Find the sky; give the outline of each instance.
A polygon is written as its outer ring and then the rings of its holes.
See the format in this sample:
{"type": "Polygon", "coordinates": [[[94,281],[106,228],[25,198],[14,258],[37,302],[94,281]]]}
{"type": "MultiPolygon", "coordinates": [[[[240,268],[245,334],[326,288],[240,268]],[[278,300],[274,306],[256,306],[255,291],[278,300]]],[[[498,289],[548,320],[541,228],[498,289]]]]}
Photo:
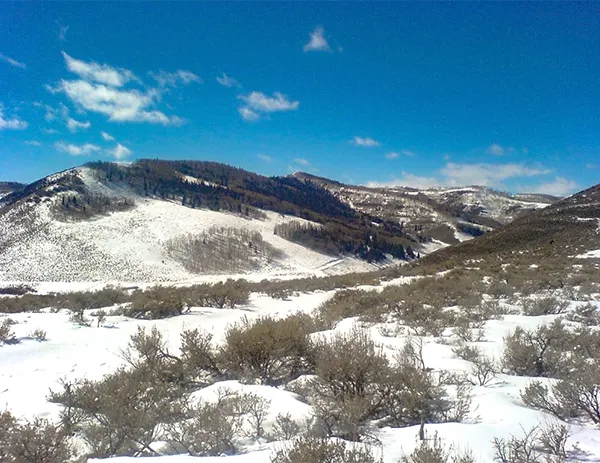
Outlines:
{"type": "Polygon", "coordinates": [[[95,160],[131,161],[141,158],[215,160],[271,176],[303,171],[349,183],[379,186],[403,185],[416,187],[482,185],[511,192],[534,192],[565,195],[600,183],[600,2],[411,2],[341,2],[0,2],[0,180],[30,182],[55,172],[95,160]]]}

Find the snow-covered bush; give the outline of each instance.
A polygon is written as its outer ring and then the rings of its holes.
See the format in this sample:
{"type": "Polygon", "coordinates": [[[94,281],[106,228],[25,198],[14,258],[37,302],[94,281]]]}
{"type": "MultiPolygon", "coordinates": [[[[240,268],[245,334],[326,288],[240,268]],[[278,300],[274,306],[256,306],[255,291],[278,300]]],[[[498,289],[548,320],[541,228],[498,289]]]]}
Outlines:
{"type": "Polygon", "coordinates": [[[445,447],[437,434],[431,439],[425,439],[420,441],[419,445],[415,448],[411,454],[402,456],[398,463],[475,463],[476,460],[471,452],[457,453],[452,450],[454,449],[445,447]]]}

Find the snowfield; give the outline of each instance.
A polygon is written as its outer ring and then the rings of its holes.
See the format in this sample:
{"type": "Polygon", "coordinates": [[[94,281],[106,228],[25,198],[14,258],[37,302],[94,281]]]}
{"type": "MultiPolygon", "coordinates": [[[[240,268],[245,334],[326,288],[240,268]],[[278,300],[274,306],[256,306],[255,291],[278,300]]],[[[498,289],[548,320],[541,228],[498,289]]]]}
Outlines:
{"type": "MultiPolygon", "coordinates": [[[[55,388],[61,378],[75,379],[79,378],[98,379],[123,364],[120,353],[138,326],[157,327],[164,335],[173,351],[177,350],[179,336],[183,328],[198,328],[215,334],[215,341],[220,341],[227,325],[245,316],[254,317],[267,314],[280,317],[299,311],[310,312],[335,293],[331,291],[297,295],[284,301],[253,293],[248,306],[232,310],[196,307],[188,314],[164,320],[146,321],[117,316],[109,316],[104,326],[83,327],[71,323],[67,312],[22,313],[9,316],[17,323],[11,327],[21,342],[17,344],[0,346],[0,409],[5,408],[20,417],[40,416],[56,419],[61,408],[46,401],[49,388],[55,388]],[[47,331],[47,341],[38,342],[29,336],[37,327],[47,331]]],[[[427,436],[437,433],[444,443],[460,450],[470,449],[478,462],[493,463],[494,451],[491,441],[495,437],[520,436],[523,429],[557,420],[546,413],[524,407],[518,393],[532,378],[500,375],[488,385],[474,387],[470,416],[465,423],[426,424],[427,436]]],[[[270,411],[265,427],[267,433],[279,412],[288,412],[298,421],[311,416],[311,406],[292,393],[278,388],[259,385],[244,385],[234,381],[225,381],[195,392],[194,397],[210,401],[215,399],[219,388],[251,392],[270,400],[270,411]]],[[[281,448],[284,442],[247,441],[240,456],[196,457],[176,455],[147,458],[127,458],[123,457],[88,461],[120,463],[140,461],[167,463],[268,463],[274,449],[281,448]]],[[[484,328],[486,341],[474,343],[496,359],[500,358],[504,336],[518,326],[530,329],[552,321],[556,316],[529,317],[517,315],[505,315],[502,319],[487,321],[484,328]]],[[[382,453],[384,463],[396,462],[405,453],[410,453],[417,444],[418,426],[403,428],[384,428],[373,431],[380,444],[374,445],[374,451],[382,453]]],[[[428,369],[470,373],[471,363],[457,358],[446,341],[450,334],[445,333],[442,338],[424,337],[423,357],[428,369]]],[[[600,461],[600,431],[588,425],[570,425],[572,436],[568,439],[567,450],[577,447],[581,461],[600,461]]],[[[401,349],[408,338],[402,333],[389,334],[385,324],[361,325],[390,356],[401,349]]],[[[313,336],[329,336],[336,331],[347,331],[359,323],[356,319],[346,319],[338,324],[334,330],[318,333],[313,336]]],[[[402,278],[386,284],[404,284],[412,278],[402,278]]],[[[583,302],[571,302],[571,309],[583,302]]],[[[381,287],[369,287],[377,291],[381,287]]]]}

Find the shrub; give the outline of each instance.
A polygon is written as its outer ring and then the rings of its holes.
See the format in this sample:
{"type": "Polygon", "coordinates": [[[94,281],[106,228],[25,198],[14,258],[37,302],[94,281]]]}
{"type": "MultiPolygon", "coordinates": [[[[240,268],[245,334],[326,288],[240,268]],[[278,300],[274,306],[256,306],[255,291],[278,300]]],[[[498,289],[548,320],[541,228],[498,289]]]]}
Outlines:
{"type": "Polygon", "coordinates": [[[440,438],[435,434],[432,441],[428,440],[421,440],[419,444],[411,454],[402,456],[398,463],[475,463],[475,459],[471,452],[466,452],[461,454],[453,452],[452,448],[445,448],[442,443],[440,438]]]}
{"type": "Polygon", "coordinates": [[[545,297],[547,298],[525,299],[522,300],[523,310],[523,314],[529,316],[556,315],[564,313],[570,304],[566,301],[562,301],[554,297],[545,297]]]}
{"type": "Polygon", "coordinates": [[[4,318],[0,324],[0,344],[14,344],[19,342],[15,336],[11,328],[12,324],[14,324],[13,320],[9,318],[4,318]]]}
{"type": "Polygon", "coordinates": [[[30,335],[31,337],[39,342],[46,341],[47,339],[47,334],[45,330],[39,328],[35,328],[30,335]]]}
{"type": "Polygon", "coordinates": [[[225,378],[225,374],[216,350],[212,347],[212,334],[200,332],[197,328],[192,330],[184,330],[181,335],[181,343],[180,348],[182,365],[186,381],[195,386],[204,387],[225,378]]]}
{"type": "Polygon", "coordinates": [[[133,293],[131,302],[125,313],[126,315],[134,318],[153,319],[161,319],[181,315],[187,309],[181,292],[174,288],[158,286],[145,291],[137,291],[133,293]]]}
{"type": "Polygon", "coordinates": [[[46,420],[39,418],[29,421],[19,422],[8,412],[1,412],[0,417],[0,461],[11,463],[63,463],[71,458],[73,452],[65,434],[60,428],[46,420]]]}
{"type": "Polygon", "coordinates": [[[492,442],[495,448],[495,460],[501,463],[562,463],[566,461],[566,453],[565,448],[566,442],[569,436],[569,431],[567,427],[558,423],[549,423],[546,427],[536,426],[528,430],[523,429],[523,435],[521,438],[511,435],[508,439],[498,438],[494,438],[492,442]]]}
{"type": "Polygon", "coordinates": [[[573,337],[571,333],[565,329],[560,320],[556,320],[553,324],[541,326],[534,331],[528,331],[518,326],[513,333],[504,339],[505,345],[502,360],[503,367],[507,373],[522,376],[556,377],[560,377],[570,373],[573,367],[573,361],[572,356],[568,354],[573,337]]]}
{"type": "Polygon", "coordinates": [[[89,445],[92,457],[133,456],[156,453],[150,446],[152,442],[161,439],[163,431],[163,424],[177,421],[183,418],[181,397],[183,392],[175,385],[161,381],[151,370],[140,368],[131,370],[120,369],[97,382],[86,380],[76,383],[63,382],[62,391],[50,393],[49,401],[60,403],[64,406],[61,416],[65,429],[75,432],[89,445]]]}
{"type": "Polygon", "coordinates": [[[302,430],[300,425],[290,417],[292,416],[288,413],[284,414],[279,413],[276,417],[275,422],[273,425],[272,436],[272,440],[289,440],[295,437],[299,436],[302,430]]]}
{"type": "Polygon", "coordinates": [[[600,313],[598,312],[598,308],[595,304],[589,303],[584,305],[580,305],[575,308],[574,312],[572,312],[567,315],[567,320],[580,323],[586,326],[596,326],[600,325],[600,313]]]}
{"type": "Polygon", "coordinates": [[[278,385],[286,383],[311,370],[312,359],[311,342],[308,335],[312,329],[313,323],[309,316],[301,314],[295,314],[282,319],[275,319],[267,316],[252,320],[245,317],[240,321],[230,326],[226,331],[224,344],[219,351],[219,358],[228,374],[242,381],[253,381],[257,379],[263,384],[278,385]]]}
{"type": "Polygon", "coordinates": [[[376,457],[364,447],[355,445],[351,447],[340,441],[333,441],[310,436],[297,438],[289,447],[277,450],[271,458],[271,463],[381,463],[382,459],[376,457]]]}
{"type": "Polygon", "coordinates": [[[318,308],[316,316],[324,326],[331,329],[340,321],[346,318],[359,316],[363,319],[370,321],[380,321],[382,315],[386,310],[389,311],[384,299],[380,293],[376,291],[354,290],[348,290],[338,291],[334,296],[324,303],[318,308]]]}
{"type": "Polygon", "coordinates": [[[232,454],[237,453],[236,438],[243,436],[258,439],[264,435],[263,425],[269,412],[270,401],[251,393],[235,393],[225,389],[219,389],[217,402],[200,402],[193,406],[188,406],[185,413],[186,419],[167,426],[168,440],[173,448],[180,452],[182,451],[194,456],[216,456],[224,454],[232,454]]]}

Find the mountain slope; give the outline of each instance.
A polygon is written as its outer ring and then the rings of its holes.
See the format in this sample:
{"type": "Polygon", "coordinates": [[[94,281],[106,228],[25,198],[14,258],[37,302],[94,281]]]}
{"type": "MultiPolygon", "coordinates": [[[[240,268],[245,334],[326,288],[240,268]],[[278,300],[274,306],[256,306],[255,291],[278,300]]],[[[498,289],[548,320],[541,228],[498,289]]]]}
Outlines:
{"type": "Polygon", "coordinates": [[[20,190],[25,187],[25,185],[20,183],[14,182],[0,182],[0,200],[1,202],[2,198],[15,191],[16,191],[20,190]]]}
{"type": "Polygon", "coordinates": [[[529,194],[513,195],[479,186],[445,189],[418,189],[406,187],[374,188],[344,184],[308,174],[299,172],[294,177],[321,185],[345,203],[362,212],[376,214],[387,219],[398,221],[405,224],[407,232],[411,231],[424,242],[435,240],[446,245],[456,244],[488,231],[496,229],[529,212],[545,207],[559,199],[553,196],[529,194]]]}
{"type": "MultiPolygon", "coordinates": [[[[55,174],[8,195],[0,212],[0,281],[173,281],[193,279],[206,274],[232,274],[249,273],[261,275],[319,275],[369,270],[378,267],[348,255],[327,256],[273,234],[275,226],[291,222],[307,224],[317,227],[321,225],[295,216],[260,210],[251,206],[238,210],[240,203],[230,202],[231,210],[220,210],[183,206],[182,199],[164,191],[157,191],[157,196],[142,196],[124,181],[107,181],[102,172],[92,167],[82,167],[55,174]]],[[[340,216],[345,210],[342,204],[337,212],[340,216]]]]}
{"type": "Polygon", "coordinates": [[[439,262],[452,260],[481,259],[493,259],[508,260],[516,255],[532,258],[554,257],[565,258],[577,256],[600,248],[600,184],[557,202],[552,205],[519,218],[501,228],[466,243],[445,249],[424,259],[425,262],[439,262]]]}

